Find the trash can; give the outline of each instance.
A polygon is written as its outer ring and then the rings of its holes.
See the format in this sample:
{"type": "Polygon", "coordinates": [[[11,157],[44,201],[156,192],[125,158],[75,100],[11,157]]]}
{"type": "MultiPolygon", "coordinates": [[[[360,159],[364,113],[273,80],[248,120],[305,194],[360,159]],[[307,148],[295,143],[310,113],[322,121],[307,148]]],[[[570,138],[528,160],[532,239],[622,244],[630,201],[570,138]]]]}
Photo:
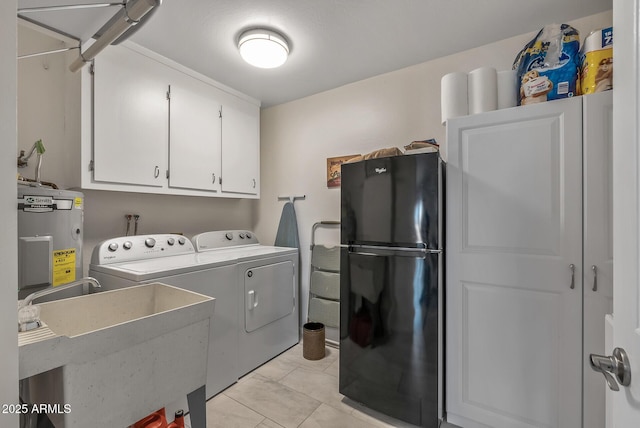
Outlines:
{"type": "Polygon", "coordinates": [[[325,327],[323,323],[314,322],[310,322],[303,325],[303,358],[310,360],[319,360],[325,357],[325,327]]]}

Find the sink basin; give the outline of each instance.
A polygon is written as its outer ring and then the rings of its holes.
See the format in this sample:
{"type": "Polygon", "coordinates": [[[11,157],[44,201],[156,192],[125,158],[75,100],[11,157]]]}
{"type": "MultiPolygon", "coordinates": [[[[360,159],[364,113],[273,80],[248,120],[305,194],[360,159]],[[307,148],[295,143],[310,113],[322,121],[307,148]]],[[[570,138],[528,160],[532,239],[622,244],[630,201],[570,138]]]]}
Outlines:
{"type": "Polygon", "coordinates": [[[20,379],[28,378],[29,402],[36,404],[51,404],[53,411],[48,415],[56,427],[97,427],[128,426],[163,406],[183,397],[203,386],[206,378],[207,355],[210,321],[215,299],[196,293],[160,283],[152,283],[49,302],[40,304],[42,328],[19,333],[19,365],[20,379]]]}

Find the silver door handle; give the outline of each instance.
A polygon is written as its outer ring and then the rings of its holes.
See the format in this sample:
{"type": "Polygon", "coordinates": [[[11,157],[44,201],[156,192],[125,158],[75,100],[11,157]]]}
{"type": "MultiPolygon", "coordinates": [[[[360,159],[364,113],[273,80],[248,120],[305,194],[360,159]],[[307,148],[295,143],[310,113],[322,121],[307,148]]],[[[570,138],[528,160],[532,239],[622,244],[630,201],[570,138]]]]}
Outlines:
{"type": "Polygon", "coordinates": [[[212,173],[212,183],[215,184],[215,173],[212,173]]]}
{"type": "Polygon", "coordinates": [[[613,356],[604,356],[593,354],[590,355],[590,366],[594,371],[602,373],[604,375],[610,389],[614,391],[619,391],[618,383],[623,386],[629,386],[631,381],[631,373],[630,364],[626,352],[621,348],[616,347],[613,351],[613,356]]]}
{"type": "Polygon", "coordinates": [[[574,289],[575,287],[574,277],[575,275],[575,266],[574,264],[570,264],[569,267],[571,271],[571,276],[570,289],[574,289]]]}
{"type": "Polygon", "coordinates": [[[255,179],[252,179],[253,185],[254,190],[256,187],[257,182],[256,181],[255,179]]]}
{"type": "Polygon", "coordinates": [[[258,306],[258,303],[256,293],[253,289],[248,292],[248,304],[247,309],[251,311],[252,310],[258,306]]]}
{"type": "Polygon", "coordinates": [[[154,173],[154,178],[158,178],[159,176],[160,171],[158,166],[155,166],[154,173]]]}
{"type": "Polygon", "coordinates": [[[593,273],[593,284],[592,291],[596,292],[597,290],[597,269],[596,265],[592,265],[591,269],[593,273]]]}

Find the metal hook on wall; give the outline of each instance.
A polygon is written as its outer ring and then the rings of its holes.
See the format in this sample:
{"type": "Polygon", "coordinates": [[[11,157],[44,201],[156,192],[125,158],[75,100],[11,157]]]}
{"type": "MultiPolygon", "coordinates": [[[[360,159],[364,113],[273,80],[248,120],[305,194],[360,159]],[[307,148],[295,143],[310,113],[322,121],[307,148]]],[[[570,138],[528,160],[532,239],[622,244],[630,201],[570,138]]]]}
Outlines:
{"type": "Polygon", "coordinates": [[[304,200],[306,199],[306,195],[294,195],[292,196],[278,196],[278,200],[287,200],[292,203],[296,200],[304,200]]]}

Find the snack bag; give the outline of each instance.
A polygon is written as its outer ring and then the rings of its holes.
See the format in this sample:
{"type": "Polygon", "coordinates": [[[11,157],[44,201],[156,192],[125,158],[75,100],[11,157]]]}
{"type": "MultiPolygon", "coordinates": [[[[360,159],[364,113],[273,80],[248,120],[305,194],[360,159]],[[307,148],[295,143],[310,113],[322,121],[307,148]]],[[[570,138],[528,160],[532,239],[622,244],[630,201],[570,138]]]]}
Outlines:
{"type": "Polygon", "coordinates": [[[579,47],[580,43],[578,30],[566,24],[552,24],[544,27],[533,40],[529,42],[517,56],[512,67],[516,72],[520,87],[518,93],[518,105],[524,105],[562,98],[570,97],[580,94],[579,78],[580,62],[579,47]]]}

